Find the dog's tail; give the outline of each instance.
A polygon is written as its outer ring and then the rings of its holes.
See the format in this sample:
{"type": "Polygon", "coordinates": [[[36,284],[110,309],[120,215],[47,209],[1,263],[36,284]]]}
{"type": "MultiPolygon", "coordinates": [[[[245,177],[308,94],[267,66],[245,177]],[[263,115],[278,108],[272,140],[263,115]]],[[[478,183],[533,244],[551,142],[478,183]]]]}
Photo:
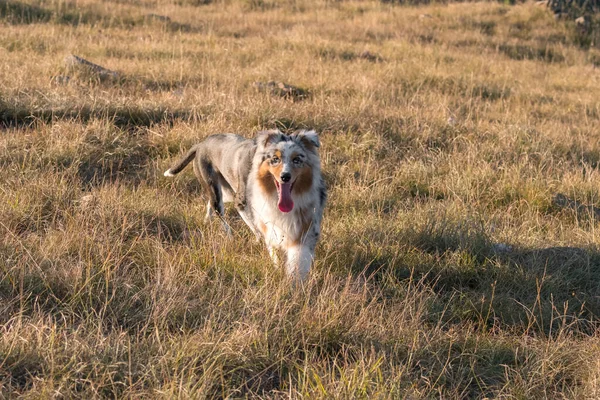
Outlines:
{"type": "Polygon", "coordinates": [[[194,158],[197,150],[197,146],[193,146],[184,157],[180,160],[171,168],[164,172],[164,176],[169,177],[174,176],[183,170],[194,158]]]}

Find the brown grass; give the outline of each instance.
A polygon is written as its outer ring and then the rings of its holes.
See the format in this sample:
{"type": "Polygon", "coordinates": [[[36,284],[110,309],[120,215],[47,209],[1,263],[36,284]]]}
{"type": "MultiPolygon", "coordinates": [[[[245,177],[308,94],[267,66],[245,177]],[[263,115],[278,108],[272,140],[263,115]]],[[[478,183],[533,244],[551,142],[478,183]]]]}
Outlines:
{"type": "Polygon", "coordinates": [[[100,1],[7,0],[0,10],[0,397],[211,398],[215,397],[326,398],[599,398],[600,241],[594,216],[556,206],[552,199],[561,192],[585,205],[600,206],[599,78],[594,50],[582,51],[571,30],[542,7],[477,3],[403,7],[377,2],[218,1],[100,1]],[[236,132],[249,136],[263,128],[315,128],[321,133],[321,154],[330,197],[311,281],[305,289],[292,288],[234,212],[228,213],[235,236],[227,239],[218,224],[203,223],[204,197],[191,172],[169,181],[161,174],[183,150],[212,132],[236,132]],[[307,90],[308,97],[295,100],[255,90],[256,82],[281,81],[307,90]],[[103,79],[84,69],[67,68],[63,60],[71,52],[119,73],[117,78],[103,79]]]}

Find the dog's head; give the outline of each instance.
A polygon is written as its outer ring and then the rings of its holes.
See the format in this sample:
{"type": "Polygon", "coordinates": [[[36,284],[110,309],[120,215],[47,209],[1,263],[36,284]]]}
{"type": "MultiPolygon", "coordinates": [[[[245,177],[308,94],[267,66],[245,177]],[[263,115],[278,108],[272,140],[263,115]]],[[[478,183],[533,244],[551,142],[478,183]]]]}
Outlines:
{"type": "Polygon", "coordinates": [[[278,199],[277,203],[280,211],[286,213],[292,211],[294,204],[293,197],[303,194],[311,190],[315,174],[320,171],[320,164],[318,150],[320,145],[318,134],[314,131],[301,130],[287,136],[279,131],[268,131],[259,133],[256,138],[257,146],[257,151],[260,156],[261,161],[258,171],[258,179],[264,191],[272,194],[277,193],[278,199]]]}

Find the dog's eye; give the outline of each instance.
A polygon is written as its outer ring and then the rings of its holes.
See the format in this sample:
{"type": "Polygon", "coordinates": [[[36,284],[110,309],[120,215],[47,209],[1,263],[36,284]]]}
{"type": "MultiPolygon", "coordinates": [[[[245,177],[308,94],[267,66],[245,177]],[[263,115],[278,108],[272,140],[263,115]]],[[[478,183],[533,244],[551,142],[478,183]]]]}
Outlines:
{"type": "Polygon", "coordinates": [[[277,157],[273,157],[272,159],[271,157],[270,163],[273,165],[275,165],[279,163],[280,161],[281,160],[277,157]]]}
{"type": "Polygon", "coordinates": [[[302,164],[302,159],[299,157],[297,157],[293,159],[293,163],[296,165],[298,165],[302,164]]]}

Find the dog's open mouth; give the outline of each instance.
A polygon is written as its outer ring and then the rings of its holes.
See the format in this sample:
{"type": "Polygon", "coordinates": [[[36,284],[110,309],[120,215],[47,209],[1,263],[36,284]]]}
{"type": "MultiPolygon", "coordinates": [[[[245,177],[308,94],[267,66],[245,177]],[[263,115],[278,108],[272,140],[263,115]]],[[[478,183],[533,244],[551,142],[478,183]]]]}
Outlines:
{"type": "Polygon", "coordinates": [[[274,179],[278,194],[278,207],[281,212],[287,213],[293,210],[294,204],[293,199],[292,201],[291,191],[293,187],[293,183],[287,182],[289,183],[281,183],[276,179],[274,179]]]}

